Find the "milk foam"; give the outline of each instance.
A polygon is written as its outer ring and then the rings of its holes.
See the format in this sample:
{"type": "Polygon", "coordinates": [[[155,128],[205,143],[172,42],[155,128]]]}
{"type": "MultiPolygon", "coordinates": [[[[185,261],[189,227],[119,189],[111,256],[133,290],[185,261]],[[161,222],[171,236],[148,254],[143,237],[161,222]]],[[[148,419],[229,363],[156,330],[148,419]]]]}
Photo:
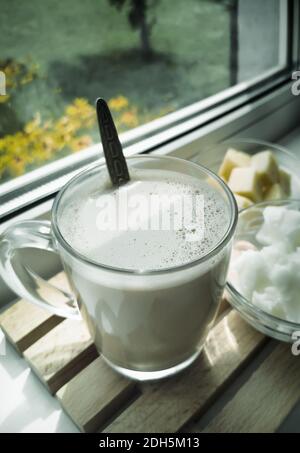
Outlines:
{"type": "MultiPolygon", "coordinates": [[[[169,268],[189,263],[206,255],[222,240],[229,226],[229,215],[228,208],[221,196],[214,187],[193,177],[169,171],[162,170],[134,169],[131,173],[131,181],[119,189],[113,190],[109,188],[109,182],[98,182],[94,176],[84,191],[80,190],[72,200],[63,207],[59,220],[59,226],[62,234],[67,242],[78,252],[88,258],[100,264],[130,270],[148,270],[169,268]],[[178,194],[190,196],[203,195],[204,199],[204,235],[202,240],[187,240],[187,232],[184,228],[177,231],[173,230],[164,231],[151,229],[134,231],[128,229],[124,231],[100,231],[97,225],[98,205],[104,195],[118,196],[121,190],[131,196],[136,194],[148,196],[156,195],[160,197],[178,194]]],[[[199,223],[193,230],[196,237],[200,237],[202,227],[199,223]]]]}

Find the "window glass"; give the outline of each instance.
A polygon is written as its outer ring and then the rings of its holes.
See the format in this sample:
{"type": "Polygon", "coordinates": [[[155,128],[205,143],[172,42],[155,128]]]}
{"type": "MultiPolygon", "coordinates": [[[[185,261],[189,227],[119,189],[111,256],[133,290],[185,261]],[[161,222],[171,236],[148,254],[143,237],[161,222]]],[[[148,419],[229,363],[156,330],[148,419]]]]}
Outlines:
{"type": "Polygon", "coordinates": [[[282,46],[281,20],[283,14],[280,0],[165,0],[72,0],[2,0],[0,19],[1,40],[0,61],[0,184],[54,160],[79,151],[99,140],[93,103],[99,95],[108,101],[119,131],[126,131],[224,90],[230,86],[249,79],[284,62],[285,55],[282,46]]]}

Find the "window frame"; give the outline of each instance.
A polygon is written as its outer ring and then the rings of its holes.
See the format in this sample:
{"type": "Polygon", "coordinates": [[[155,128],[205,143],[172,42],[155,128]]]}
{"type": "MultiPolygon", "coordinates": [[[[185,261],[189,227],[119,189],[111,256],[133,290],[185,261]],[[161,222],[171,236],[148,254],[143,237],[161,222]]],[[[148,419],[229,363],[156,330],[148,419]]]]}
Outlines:
{"type": "MultiPolygon", "coordinates": [[[[138,153],[160,152],[164,149],[179,149],[182,142],[186,139],[190,144],[191,137],[203,132],[208,125],[215,124],[220,120],[228,118],[235,112],[239,113],[246,105],[250,110],[257,100],[263,102],[270,108],[276,106],[276,100],[281,101],[283,96],[282,89],[285,89],[286,100],[288,100],[291,78],[291,72],[298,67],[300,59],[299,33],[300,11],[299,4],[300,0],[287,0],[287,30],[286,49],[287,61],[285,67],[279,66],[247,82],[242,82],[219,93],[192,104],[146,124],[124,133],[120,137],[126,157],[138,153]]],[[[44,201],[50,200],[68,180],[83,169],[97,161],[104,161],[102,146],[100,142],[79,152],[45,165],[5,183],[0,186],[0,223],[4,222],[18,213],[35,206],[44,201]]]]}

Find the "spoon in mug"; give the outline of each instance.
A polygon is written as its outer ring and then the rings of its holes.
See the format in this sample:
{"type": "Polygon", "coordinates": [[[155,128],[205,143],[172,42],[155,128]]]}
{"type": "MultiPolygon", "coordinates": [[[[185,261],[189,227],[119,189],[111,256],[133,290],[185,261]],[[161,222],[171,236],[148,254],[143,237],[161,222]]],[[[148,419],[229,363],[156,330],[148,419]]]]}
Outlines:
{"type": "Polygon", "coordinates": [[[119,186],[126,183],[130,180],[130,177],[126,161],[114,122],[109,108],[105,100],[99,97],[96,101],[97,118],[106,163],[110,177],[113,186],[119,186]]]}

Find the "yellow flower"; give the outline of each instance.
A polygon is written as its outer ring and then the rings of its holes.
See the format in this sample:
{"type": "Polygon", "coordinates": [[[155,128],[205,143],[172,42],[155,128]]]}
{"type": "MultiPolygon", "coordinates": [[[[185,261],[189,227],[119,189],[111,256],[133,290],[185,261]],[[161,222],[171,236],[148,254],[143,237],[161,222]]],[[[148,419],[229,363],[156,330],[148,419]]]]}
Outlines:
{"type": "Polygon", "coordinates": [[[28,123],[27,124],[24,128],[24,130],[26,134],[30,134],[37,129],[40,125],[41,121],[40,115],[38,112],[35,116],[34,120],[28,123]]]}
{"type": "Polygon", "coordinates": [[[131,109],[133,110],[129,110],[123,113],[120,118],[120,122],[127,126],[128,127],[135,127],[138,125],[138,121],[137,114],[135,109],[131,109]]]}
{"type": "Polygon", "coordinates": [[[42,138],[41,142],[42,148],[43,146],[44,151],[51,151],[56,148],[54,146],[55,142],[53,138],[49,133],[48,135],[46,135],[42,138]]]}
{"type": "Polygon", "coordinates": [[[4,71],[6,75],[7,78],[11,78],[15,77],[20,73],[21,69],[21,64],[17,62],[11,61],[4,66],[4,71]]]}
{"type": "Polygon", "coordinates": [[[89,105],[87,100],[82,98],[76,98],[72,104],[68,106],[67,106],[65,111],[67,116],[69,116],[77,115],[85,110],[89,105]]]}
{"type": "MultiPolygon", "coordinates": [[[[29,62],[29,64],[25,62],[24,63],[12,60],[0,60],[0,70],[4,72],[6,77],[6,87],[10,92],[10,96],[12,91],[14,95],[15,89],[23,85],[30,83],[37,76],[37,72],[38,66],[29,62]]],[[[10,98],[0,96],[0,104],[5,102],[10,98]]]]}
{"type": "Polygon", "coordinates": [[[24,171],[24,162],[20,159],[15,159],[9,163],[9,168],[11,172],[14,176],[18,176],[22,174],[24,171]]]}
{"type": "Polygon", "coordinates": [[[80,98],[76,98],[72,104],[66,107],[65,112],[65,117],[64,121],[66,122],[73,123],[73,129],[86,128],[90,128],[94,126],[96,118],[95,112],[93,106],[90,105],[86,99],[80,98]]]}
{"type": "Polygon", "coordinates": [[[118,96],[110,99],[108,103],[109,108],[118,112],[119,111],[127,107],[128,107],[129,103],[127,98],[121,95],[118,96]]]}
{"type": "Polygon", "coordinates": [[[69,144],[70,147],[72,151],[78,151],[92,144],[92,140],[90,136],[85,135],[80,137],[72,139],[69,144]]]}

